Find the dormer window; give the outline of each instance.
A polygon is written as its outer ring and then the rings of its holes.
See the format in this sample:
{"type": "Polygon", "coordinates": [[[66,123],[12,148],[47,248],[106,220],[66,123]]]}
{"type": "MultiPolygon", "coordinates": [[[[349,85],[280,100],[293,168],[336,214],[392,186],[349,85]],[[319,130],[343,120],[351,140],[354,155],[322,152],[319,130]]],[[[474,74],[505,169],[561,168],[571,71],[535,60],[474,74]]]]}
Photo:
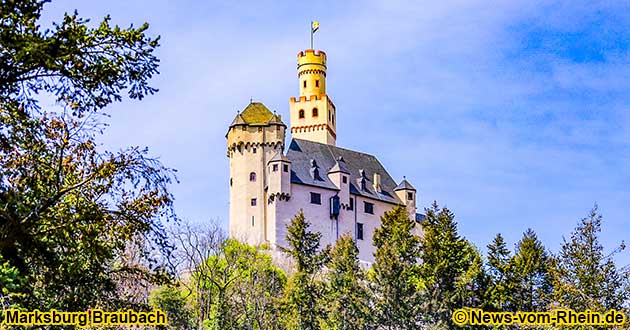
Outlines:
{"type": "Polygon", "coordinates": [[[412,192],[408,192],[407,195],[407,200],[411,201],[412,199],[413,201],[413,194],[412,192]]]}
{"type": "Polygon", "coordinates": [[[272,170],[273,172],[277,172],[278,170],[278,164],[273,164],[272,166],[272,170]]]}
{"type": "Polygon", "coordinates": [[[289,166],[287,164],[283,164],[283,172],[288,172],[289,170],[289,166]]]}
{"type": "Polygon", "coordinates": [[[342,179],[342,181],[345,185],[347,182],[347,176],[343,176],[342,179]]]}
{"type": "Polygon", "coordinates": [[[255,172],[251,172],[249,176],[250,182],[255,182],[256,180],[256,174],[255,172]]]}
{"type": "Polygon", "coordinates": [[[303,109],[302,109],[300,110],[299,111],[299,119],[304,119],[305,117],[305,113],[303,109]]]}
{"type": "Polygon", "coordinates": [[[313,108],[312,112],[312,116],[314,117],[318,117],[318,110],[317,108],[313,108]]]}

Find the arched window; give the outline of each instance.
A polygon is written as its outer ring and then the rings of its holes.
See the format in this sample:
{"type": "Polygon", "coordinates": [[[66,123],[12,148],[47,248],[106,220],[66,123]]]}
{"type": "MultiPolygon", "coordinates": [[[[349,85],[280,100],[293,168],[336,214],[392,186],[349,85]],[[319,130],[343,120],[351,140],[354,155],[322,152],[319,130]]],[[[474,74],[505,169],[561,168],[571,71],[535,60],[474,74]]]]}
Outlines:
{"type": "Polygon", "coordinates": [[[299,111],[299,119],[301,119],[305,118],[305,113],[303,109],[302,109],[300,110],[299,111]]]}
{"type": "Polygon", "coordinates": [[[255,182],[256,180],[256,174],[255,172],[251,172],[249,177],[251,182],[255,182]]]}
{"type": "Polygon", "coordinates": [[[318,115],[318,110],[317,108],[313,108],[312,112],[312,116],[315,117],[319,116],[318,115]]]}

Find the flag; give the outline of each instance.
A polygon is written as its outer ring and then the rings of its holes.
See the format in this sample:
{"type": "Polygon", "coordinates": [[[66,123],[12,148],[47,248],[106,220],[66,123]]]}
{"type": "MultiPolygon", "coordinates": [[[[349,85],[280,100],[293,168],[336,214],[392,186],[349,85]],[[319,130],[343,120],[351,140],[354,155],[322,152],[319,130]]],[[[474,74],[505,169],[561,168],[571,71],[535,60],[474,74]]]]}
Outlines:
{"type": "Polygon", "coordinates": [[[317,21],[313,21],[312,24],[312,33],[315,33],[319,28],[319,22],[317,21]]]}

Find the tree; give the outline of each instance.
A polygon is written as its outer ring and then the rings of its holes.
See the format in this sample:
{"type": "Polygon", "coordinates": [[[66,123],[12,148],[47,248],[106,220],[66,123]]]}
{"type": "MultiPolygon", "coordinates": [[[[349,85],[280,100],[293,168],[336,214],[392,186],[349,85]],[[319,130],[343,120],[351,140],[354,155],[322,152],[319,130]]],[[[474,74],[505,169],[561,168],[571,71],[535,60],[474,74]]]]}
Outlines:
{"type": "Polygon", "coordinates": [[[516,290],[514,293],[515,309],[521,311],[540,311],[544,310],[548,307],[552,286],[548,272],[549,264],[549,258],[543,246],[532,229],[528,229],[523,235],[522,239],[517,244],[513,264],[517,286],[516,290]]]}
{"type": "Polygon", "coordinates": [[[286,281],[285,273],[274,265],[270,256],[262,251],[233,239],[228,239],[221,246],[220,254],[208,258],[200,269],[204,269],[202,273],[194,273],[192,277],[201,277],[200,291],[195,295],[206,295],[205,299],[210,305],[210,311],[203,323],[206,329],[230,329],[234,328],[253,329],[260,329],[277,328],[277,322],[278,316],[275,298],[282,294],[286,281]]]}
{"type": "Polygon", "coordinates": [[[340,237],[337,241],[331,252],[331,260],[329,264],[329,269],[326,274],[327,286],[326,294],[323,300],[327,310],[326,325],[331,329],[365,329],[370,323],[370,311],[369,307],[370,301],[365,280],[365,275],[359,264],[358,255],[359,251],[353,239],[348,233],[340,237]]]}
{"type": "Polygon", "coordinates": [[[501,234],[497,234],[490,245],[487,246],[488,250],[488,273],[490,280],[490,284],[488,289],[487,298],[488,302],[494,310],[501,311],[517,311],[514,307],[514,297],[516,286],[513,271],[513,262],[512,257],[501,234]]]}
{"type": "Polygon", "coordinates": [[[419,267],[419,285],[423,294],[422,310],[425,314],[428,323],[436,327],[454,327],[451,318],[451,313],[458,308],[469,307],[482,307],[482,294],[484,283],[484,274],[481,269],[482,264],[480,255],[472,245],[458,234],[454,214],[447,208],[440,209],[435,201],[431,208],[427,209],[426,220],[422,223],[424,234],[421,240],[421,254],[422,262],[419,267]]]}
{"type": "Polygon", "coordinates": [[[209,319],[214,302],[214,296],[209,290],[208,279],[215,275],[215,269],[210,267],[217,263],[207,263],[209,259],[221,256],[227,237],[215,221],[211,221],[201,226],[194,226],[188,223],[184,222],[170,228],[169,238],[175,245],[173,256],[169,261],[174,262],[173,266],[179,273],[177,280],[187,295],[194,313],[197,328],[202,328],[204,320],[209,319]]]}
{"type": "Polygon", "coordinates": [[[149,297],[149,302],[152,307],[162,309],[167,315],[168,324],[167,325],[168,329],[174,329],[191,330],[196,329],[193,311],[188,306],[186,298],[186,293],[178,287],[170,285],[164,285],[152,291],[149,297]]]}
{"type": "Polygon", "coordinates": [[[413,329],[418,327],[419,317],[419,296],[415,281],[417,277],[417,263],[419,255],[419,239],[412,231],[416,223],[410,219],[405,207],[397,207],[381,216],[381,226],[375,230],[373,237],[373,243],[376,248],[375,259],[370,275],[373,286],[375,305],[375,312],[378,324],[387,329],[413,329]]]}
{"type": "Polygon", "coordinates": [[[107,18],[96,28],[89,28],[86,21],[75,14],[66,16],[51,29],[41,30],[39,23],[45,1],[4,1],[0,6],[0,185],[0,256],[25,284],[15,288],[13,303],[24,308],[83,310],[97,305],[114,308],[126,307],[132,301],[119,295],[120,279],[132,275],[146,283],[162,283],[168,279],[163,259],[167,257],[170,249],[163,227],[164,222],[175,218],[169,186],[174,179],[173,172],[148,155],[146,149],[133,147],[117,152],[99,151],[95,137],[103,128],[101,109],[111,103],[122,99],[121,92],[128,89],[130,98],[140,98],[155,91],[147,81],[157,72],[158,61],[153,54],[158,39],[145,36],[148,27],[122,29],[117,26],[111,27],[107,18]],[[62,110],[41,109],[36,101],[41,94],[53,94],[62,110]],[[122,257],[130,246],[138,248],[139,262],[129,263],[122,257]]]}
{"type": "Polygon", "coordinates": [[[554,267],[552,268],[554,289],[553,296],[556,307],[570,308],[576,310],[590,310],[602,312],[612,309],[621,310],[630,298],[630,285],[629,281],[630,275],[627,270],[618,270],[613,260],[613,255],[625,248],[624,244],[606,256],[603,247],[599,241],[599,236],[601,229],[602,216],[598,213],[597,204],[586,218],[581,219],[570,240],[565,241],[558,256],[554,260],[554,267]]]}
{"type": "Polygon", "coordinates": [[[305,330],[319,329],[320,320],[324,312],[323,307],[319,303],[322,297],[322,284],[315,277],[320,269],[326,263],[329,253],[329,247],[319,251],[321,233],[308,231],[310,225],[306,220],[301,209],[287,228],[287,239],[288,247],[280,249],[291,257],[295,263],[295,273],[290,277],[282,304],[283,317],[287,328],[305,330]]]}

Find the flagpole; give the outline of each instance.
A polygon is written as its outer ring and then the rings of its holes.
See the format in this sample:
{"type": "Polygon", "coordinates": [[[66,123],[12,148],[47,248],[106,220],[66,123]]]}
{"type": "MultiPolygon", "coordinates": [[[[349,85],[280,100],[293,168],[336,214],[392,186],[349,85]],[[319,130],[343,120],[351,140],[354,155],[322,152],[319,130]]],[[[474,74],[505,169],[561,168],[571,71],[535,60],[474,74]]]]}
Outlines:
{"type": "Polygon", "coordinates": [[[311,49],[315,49],[313,47],[313,23],[311,20],[310,29],[310,37],[311,45],[311,49]]]}

